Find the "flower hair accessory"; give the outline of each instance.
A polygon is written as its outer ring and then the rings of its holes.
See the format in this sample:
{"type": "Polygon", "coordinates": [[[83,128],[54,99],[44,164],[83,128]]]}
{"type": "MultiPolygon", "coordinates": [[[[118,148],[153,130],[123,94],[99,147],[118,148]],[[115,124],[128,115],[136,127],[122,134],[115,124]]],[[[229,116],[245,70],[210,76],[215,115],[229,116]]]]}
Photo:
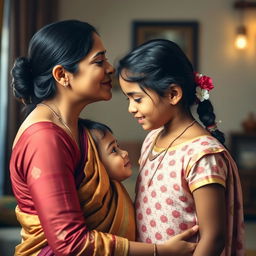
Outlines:
{"type": "Polygon", "coordinates": [[[215,132],[217,130],[218,130],[217,124],[216,123],[214,124],[206,127],[206,128],[210,133],[215,132]]]}
{"type": "Polygon", "coordinates": [[[196,95],[199,101],[202,102],[209,99],[209,91],[213,89],[214,87],[213,82],[212,84],[212,79],[209,77],[201,74],[197,72],[194,73],[195,78],[195,82],[197,86],[196,89],[196,95]]]}

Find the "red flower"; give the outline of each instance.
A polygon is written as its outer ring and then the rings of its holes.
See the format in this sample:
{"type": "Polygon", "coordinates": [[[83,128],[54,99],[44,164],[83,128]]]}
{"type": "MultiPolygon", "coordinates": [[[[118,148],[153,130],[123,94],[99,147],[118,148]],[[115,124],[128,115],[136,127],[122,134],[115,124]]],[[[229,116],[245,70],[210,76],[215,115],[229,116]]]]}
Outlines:
{"type": "Polygon", "coordinates": [[[213,89],[214,87],[213,82],[212,84],[212,79],[209,77],[201,74],[197,72],[193,73],[195,74],[195,82],[197,85],[198,86],[202,89],[208,90],[209,91],[213,89]]]}

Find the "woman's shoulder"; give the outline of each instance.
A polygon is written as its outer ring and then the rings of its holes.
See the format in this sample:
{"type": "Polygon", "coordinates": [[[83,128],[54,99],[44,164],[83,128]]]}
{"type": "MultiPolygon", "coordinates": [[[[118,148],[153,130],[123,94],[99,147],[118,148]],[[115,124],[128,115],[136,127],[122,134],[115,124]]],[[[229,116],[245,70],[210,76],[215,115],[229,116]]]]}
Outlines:
{"type": "Polygon", "coordinates": [[[33,141],[41,145],[45,143],[49,143],[54,140],[55,141],[57,137],[59,141],[61,140],[71,142],[72,145],[72,142],[70,136],[60,127],[54,123],[50,121],[40,121],[28,124],[23,124],[20,128],[17,134],[13,144],[13,150],[19,146],[33,142],[33,141]]]}

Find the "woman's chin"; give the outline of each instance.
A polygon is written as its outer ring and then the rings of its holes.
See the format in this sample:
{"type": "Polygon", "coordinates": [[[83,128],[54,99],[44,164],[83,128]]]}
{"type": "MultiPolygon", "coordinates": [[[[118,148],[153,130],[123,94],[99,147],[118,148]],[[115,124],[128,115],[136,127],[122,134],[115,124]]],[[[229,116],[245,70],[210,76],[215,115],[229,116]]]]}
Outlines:
{"type": "Polygon", "coordinates": [[[105,96],[103,100],[106,101],[108,101],[112,99],[112,92],[109,93],[109,94],[105,96]]]}

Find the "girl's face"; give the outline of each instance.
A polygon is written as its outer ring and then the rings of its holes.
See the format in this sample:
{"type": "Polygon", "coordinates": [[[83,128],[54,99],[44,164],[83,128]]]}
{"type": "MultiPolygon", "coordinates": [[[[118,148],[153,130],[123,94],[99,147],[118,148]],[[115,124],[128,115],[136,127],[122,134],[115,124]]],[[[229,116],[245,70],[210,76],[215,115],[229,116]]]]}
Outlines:
{"type": "Polygon", "coordinates": [[[78,68],[78,74],[71,74],[70,84],[74,93],[74,98],[82,101],[86,100],[87,103],[90,103],[102,100],[107,100],[111,99],[112,95],[111,91],[112,87],[111,80],[111,74],[113,74],[114,70],[113,66],[108,62],[105,55],[106,51],[100,38],[95,32],[93,38],[94,43],[92,48],[88,55],[79,63],[78,68]]]}
{"type": "Polygon", "coordinates": [[[100,157],[101,160],[107,171],[110,178],[111,179],[118,181],[122,181],[131,176],[132,174],[131,166],[127,151],[121,149],[117,143],[117,141],[112,134],[108,131],[106,133],[103,138],[102,135],[96,130],[92,132],[96,135],[97,139],[98,138],[97,142],[98,146],[98,150],[100,157]]]}
{"type": "Polygon", "coordinates": [[[145,89],[146,93],[139,87],[138,83],[128,82],[123,79],[119,76],[119,82],[122,90],[124,94],[128,97],[129,103],[128,110],[137,120],[144,130],[149,130],[156,129],[166,124],[170,121],[172,114],[172,109],[168,99],[168,97],[161,97],[155,92],[149,89],[145,89]]]}

